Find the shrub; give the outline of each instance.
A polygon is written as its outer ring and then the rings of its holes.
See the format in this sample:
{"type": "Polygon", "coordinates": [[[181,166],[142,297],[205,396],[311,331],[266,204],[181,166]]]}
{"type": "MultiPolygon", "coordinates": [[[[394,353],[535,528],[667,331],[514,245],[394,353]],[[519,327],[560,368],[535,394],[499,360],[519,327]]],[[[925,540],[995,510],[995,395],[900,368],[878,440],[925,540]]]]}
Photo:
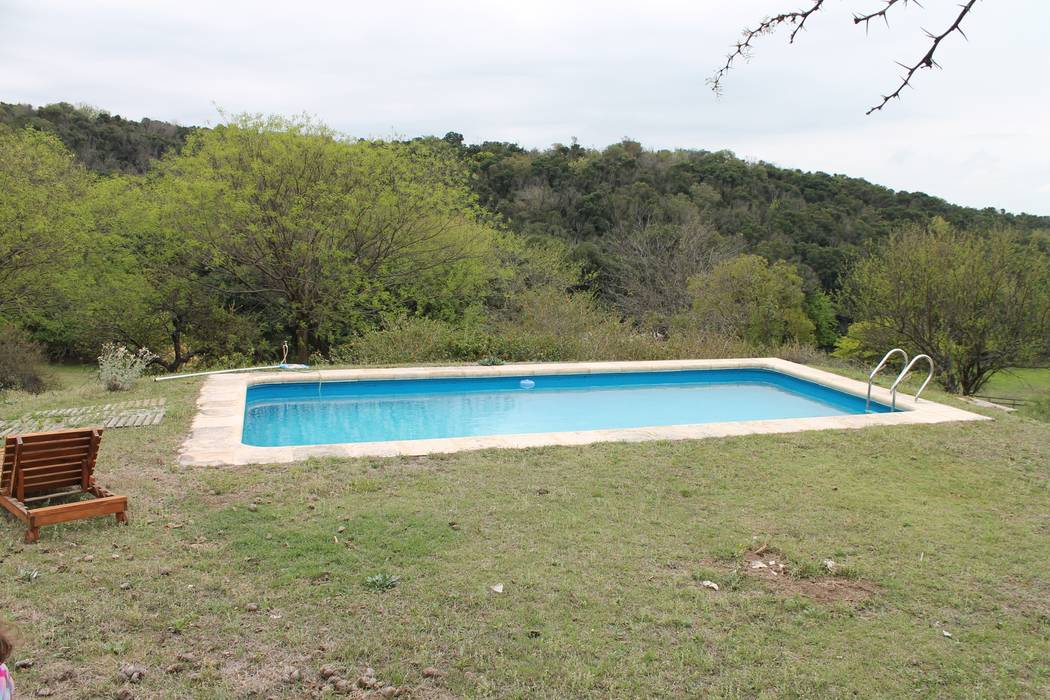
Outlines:
{"type": "Polygon", "coordinates": [[[455,325],[448,322],[425,318],[400,316],[388,319],[385,328],[368,331],[350,342],[333,349],[330,354],[332,362],[340,364],[367,364],[371,365],[413,363],[428,363],[461,360],[475,361],[490,352],[484,334],[475,328],[455,325]]]}
{"type": "Polygon", "coordinates": [[[121,344],[107,343],[102,346],[101,354],[98,358],[99,366],[99,380],[108,391],[123,391],[130,390],[146,368],[156,356],[144,347],[134,352],[121,344]]]}
{"type": "Polygon", "coordinates": [[[14,326],[0,326],[0,390],[9,389],[38,393],[47,388],[41,369],[45,364],[45,359],[40,347],[30,341],[14,326]]]}
{"type": "Polygon", "coordinates": [[[752,347],[744,340],[708,331],[687,320],[673,324],[667,335],[657,336],[625,323],[586,294],[567,295],[557,290],[539,289],[521,293],[501,319],[488,321],[474,320],[459,325],[433,319],[400,317],[390,319],[385,328],[368,332],[331,352],[331,361],[340,364],[412,364],[456,361],[494,363],[500,362],[694,359],[774,355],[803,362],[826,361],[827,357],[810,346],[795,342],[765,347],[752,347]]]}
{"type": "Polygon", "coordinates": [[[367,577],[364,582],[364,587],[372,591],[381,593],[396,587],[400,582],[400,577],[383,572],[367,577]]]}
{"type": "Polygon", "coordinates": [[[755,255],[742,255],[716,265],[710,272],[696,275],[689,280],[689,291],[693,298],[693,313],[698,324],[709,330],[742,338],[757,346],[774,345],[789,341],[808,343],[814,339],[814,322],[807,316],[802,281],[793,264],[778,261],[770,265],[766,259],[755,255]]]}
{"type": "Polygon", "coordinates": [[[889,238],[867,258],[858,262],[845,280],[842,295],[847,311],[865,326],[850,328],[850,336],[877,356],[896,345],[912,353],[925,353],[933,358],[942,384],[948,391],[975,394],[996,371],[1033,360],[1045,349],[1050,330],[1050,261],[1045,253],[1012,232],[957,231],[940,219],[925,227],[906,227],[889,238]]]}

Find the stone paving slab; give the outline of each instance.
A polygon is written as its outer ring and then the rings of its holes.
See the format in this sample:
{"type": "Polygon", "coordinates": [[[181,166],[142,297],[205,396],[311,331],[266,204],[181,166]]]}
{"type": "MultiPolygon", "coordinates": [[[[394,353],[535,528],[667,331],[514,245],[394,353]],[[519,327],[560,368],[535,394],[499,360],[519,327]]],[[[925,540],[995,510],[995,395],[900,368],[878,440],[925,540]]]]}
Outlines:
{"type": "Polygon", "coordinates": [[[165,398],[157,398],[88,406],[52,409],[32,412],[15,419],[6,421],[0,420],[0,437],[18,434],[91,426],[99,426],[106,428],[145,427],[159,424],[165,416],[166,406],[165,398]]]}

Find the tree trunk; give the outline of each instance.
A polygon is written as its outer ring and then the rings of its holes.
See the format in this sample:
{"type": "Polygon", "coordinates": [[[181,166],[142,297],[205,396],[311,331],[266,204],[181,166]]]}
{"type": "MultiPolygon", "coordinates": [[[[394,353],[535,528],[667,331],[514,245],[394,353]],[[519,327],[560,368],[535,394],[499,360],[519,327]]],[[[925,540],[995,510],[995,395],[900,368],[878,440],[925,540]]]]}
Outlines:
{"type": "Polygon", "coordinates": [[[297,363],[306,364],[309,357],[309,347],[308,343],[309,337],[309,330],[305,321],[300,321],[296,330],[296,354],[295,358],[297,363]]]}

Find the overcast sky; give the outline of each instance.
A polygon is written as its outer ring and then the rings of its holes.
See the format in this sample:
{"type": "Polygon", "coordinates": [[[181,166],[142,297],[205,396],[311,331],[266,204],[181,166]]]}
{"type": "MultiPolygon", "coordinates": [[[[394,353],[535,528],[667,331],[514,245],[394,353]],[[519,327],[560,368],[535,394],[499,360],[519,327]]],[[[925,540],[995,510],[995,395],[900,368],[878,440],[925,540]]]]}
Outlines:
{"type": "Polygon", "coordinates": [[[130,118],[151,117],[192,125],[218,122],[217,106],[231,112],[311,113],[338,130],[357,136],[463,133],[467,141],[510,140],[534,148],[572,140],[598,148],[628,136],[650,147],[720,149],[790,167],[854,175],[897,189],[924,191],[963,204],[1050,215],[1050,0],[980,0],[964,26],[970,41],[956,35],[946,40],[937,56],[944,70],[924,71],[904,98],[869,118],[863,112],[895,87],[900,70],[893,61],[915,62],[928,47],[920,27],[940,31],[949,25],[959,0],[932,0],[893,9],[891,27],[873,26],[869,35],[851,23],[852,11],[878,9],[884,0],[828,0],[828,9],[812,17],[793,47],[782,33],[759,41],[753,60],[732,72],[719,99],[704,85],[742,29],[772,12],[797,9],[810,0],[483,1],[479,0],[352,2],[197,2],[0,0],[0,101],[45,104],[58,101],[91,104],[130,118]]]}

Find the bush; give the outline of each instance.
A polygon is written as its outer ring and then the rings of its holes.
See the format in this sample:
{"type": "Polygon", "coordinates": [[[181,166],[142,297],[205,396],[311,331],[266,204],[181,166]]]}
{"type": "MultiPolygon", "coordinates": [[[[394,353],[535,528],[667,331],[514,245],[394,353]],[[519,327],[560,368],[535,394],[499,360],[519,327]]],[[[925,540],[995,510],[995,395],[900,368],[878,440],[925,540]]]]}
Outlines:
{"type": "Polygon", "coordinates": [[[27,339],[18,329],[12,326],[0,326],[0,390],[10,389],[38,393],[46,389],[46,382],[42,374],[42,369],[45,365],[45,359],[41,348],[27,339]]]}
{"type": "Polygon", "coordinates": [[[122,344],[107,343],[102,346],[101,354],[98,358],[99,366],[99,380],[108,391],[123,391],[130,390],[146,368],[156,356],[144,347],[134,352],[122,344]]]}
{"type": "Polygon", "coordinates": [[[377,365],[411,363],[415,364],[454,361],[475,361],[489,354],[491,341],[483,331],[471,325],[458,326],[448,322],[424,318],[402,316],[389,319],[384,328],[367,332],[350,342],[333,349],[330,354],[331,362],[339,364],[360,364],[377,365]]]}
{"type": "Polygon", "coordinates": [[[867,258],[858,262],[844,281],[842,296],[846,309],[856,321],[848,336],[857,343],[840,347],[839,354],[867,350],[875,356],[897,345],[912,354],[922,352],[933,358],[942,384],[947,391],[975,394],[997,370],[1032,361],[1045,350],[1050,331],[1050,260],[1045,253],[1012,232],[957,231],[942,220],[935,220],[927,227],[906,227],[889,238],[867,258]]]}
{"type": "Polygon", "coordinates": [[[754,348],[741,339],[710,332],[691,323],[673,324],[666,337],[643,332],[604,309],[588,294],[568,295],[556,290],[540,289],[521,293],[501,320],[475,320],[459,325],[433,319],[400,317],[390,319],[383,329],[371,331],[331,351],[331,362],[339,364],[419,364],[449,362],[503,362],[698,359],[774,355],[803,362],[826,361],[827,357],[811,346],[795,342],[754,348]]]}
{"type": "MultiPolygon", "coordinates": [[[[809,343],[813,341],[815,324],[806,314],[803,282],[794,265],[784,261],[778,261],[770,265],[766,259],[755,255],[742,255],[716,265],[711,271],[696,275],[689,280],[689,290],[693,300],[692,312],[698,324],[712,331],[741,338],[756,346],[775,345],[790,341],[809,343]]],[[[820,309],[820,314],[827,314],[827,309],[820,309]]]]}
{"type": "Polygon", "coordinates": [[[820,348],[829,350],[834,348],[839,337],[838,328],[838,323],[835,306],[831,297],[824,291],[817,289],[807,295],[804,305],[805,312],[814,326],[814,340],[820,348]]]}

